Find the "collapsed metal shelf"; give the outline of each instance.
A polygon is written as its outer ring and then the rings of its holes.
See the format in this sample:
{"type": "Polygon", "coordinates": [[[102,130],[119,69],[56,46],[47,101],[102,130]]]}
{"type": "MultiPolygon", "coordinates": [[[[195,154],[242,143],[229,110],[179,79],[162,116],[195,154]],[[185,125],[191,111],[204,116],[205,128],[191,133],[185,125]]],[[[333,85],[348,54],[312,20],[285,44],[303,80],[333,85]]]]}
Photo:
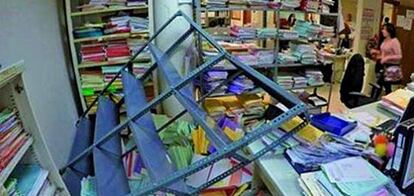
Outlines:
{"type": "Polygon", "coordinates": [[[79,195],[80,181],[83,177],[94,174],[91,169],[94,164],[94,173],[96,178],[98,193],[109,193],[113,195],[124,195],[130,192],[122,163],[122,155],[120,151],[120,143],[119,132],[128,127],[131,131],[142,160],[148,171],[151,182],[132,195],[146,195],[160,191],[181,195],[193,195],[221,180],[254,161],[273,149],[292,136],[308,123],[309,118],[305,106],[300,100],[283,89],[271,80],[250,67],[242,63],[236,59],[217,43],[198,25],[179,10],[174,16],[170,19],[146,42],[123,68],[104,89],[93,103],[80,118],[77,128],[77,133],[69,161],[61,171],[64,175],[64,179],[73,195],[79,195]],[[257,128],[246,135],[238,141],[232,142],[228,139],[207,114],[199,105],[206,97],[242,73],[274,98],[287,107],[289,110],[257,128]],[[204,129],[209,140],[218,151],[199,161],[192,164],[186,168],[179,170],[169,161],[168,154],[157,133],[187,113],[204,129]],[[210,59],[182,78],[169,60],[169,58],[177,47],[194,33],[198,34],[206,40],[218,51],[218,55],[210,59]],[[195,102],[189,84],[222,60],[227,60],[240,70],[195,102]],[[242,151],[246,146],[277,128],[283,123],[298,115],[304,119],[303,123],[270,145],[255,154],[247,155],[242,151]],[[231,169],[198,187],[187,186],[184,181],[185,178],[215,163],[224,158],[234,158],[239,162],[231,169]],[[165,100],[170,97],[175,97],[185,109],[160,128],[156,129],[151,115],[150,110],[165,100]],[[168,26],[179,17],[184,18],[189,24],[189,29],[181,36],[164,52],[151,43],[168,26]],[[156,69],[161,72],[169,85],[169,89],[163,92],[147,103],[142,82],[156,69]],[[119,110],[111,100],[105,97],[105,93],[113,82],[122,75],[125,96],[117,105],[125,103],[127,108],[127,119],[119,124],[116,119],[119,114],[119,110]],[[133,60],[146,49],[148,48],[156,61],[139,80],[131,73],[133,60]],[[87,116],[88,112],[98,102],[98,111],[95,124],[95,141],[91,141],[92,124],[87,116]],[[112,119],[107,121],[103,119],[112,119]]]}

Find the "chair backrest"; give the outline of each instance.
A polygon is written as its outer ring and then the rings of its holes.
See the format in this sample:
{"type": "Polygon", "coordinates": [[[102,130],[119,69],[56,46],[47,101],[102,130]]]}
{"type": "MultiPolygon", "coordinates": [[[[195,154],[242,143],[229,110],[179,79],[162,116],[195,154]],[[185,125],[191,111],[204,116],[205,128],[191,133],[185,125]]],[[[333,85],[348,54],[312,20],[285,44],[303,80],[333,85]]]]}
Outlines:
{"type": "Polygon", "coordinates": [[[344,76],[342,80],[340,91],[341,101],[344,102],[348,101],[350,98],[349,93],[354,92],[361,92],[363,85],[365,73],[365,61],[361,54],[356,53],[352,56],[347,66],[344,76]]]}

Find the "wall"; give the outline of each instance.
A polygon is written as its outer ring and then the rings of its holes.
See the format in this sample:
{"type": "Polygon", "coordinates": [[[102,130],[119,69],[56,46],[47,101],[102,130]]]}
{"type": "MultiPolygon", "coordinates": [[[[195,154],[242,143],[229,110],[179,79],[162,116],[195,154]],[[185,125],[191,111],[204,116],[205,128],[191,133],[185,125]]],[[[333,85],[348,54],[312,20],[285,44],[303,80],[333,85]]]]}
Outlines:
{"type": "Polygon", "coordinates": [[[400,4],[403,6],[412,7],[414,7],[414,1],[412,0],[400,0],[400,4]]]}
{"type": "Polygon", "coordinates": [[[45,136],[46,142],[49,148],[53,158],[58,167],[61,167],[67,159],[73,137],[74,123],[77,117],[77,113],[69,80],[66,58],[64,50],[64,44],[62,41],[62,30],[59,25],[58,5],[55,0],[0,0],[0,26],[2,27],[0,31],[0,63],[5,65],[10,64],[22,59],[25,60],[26,68],[23,77],[28,95],[37,121],[41,130],[45,136]]]}

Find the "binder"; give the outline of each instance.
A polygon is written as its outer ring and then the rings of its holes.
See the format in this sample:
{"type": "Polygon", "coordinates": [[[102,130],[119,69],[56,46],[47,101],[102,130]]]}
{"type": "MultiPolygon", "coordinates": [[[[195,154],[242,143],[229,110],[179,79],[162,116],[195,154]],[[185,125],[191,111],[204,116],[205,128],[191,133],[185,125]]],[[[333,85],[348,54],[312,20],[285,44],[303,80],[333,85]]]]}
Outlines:
{"type": "Polygon", "coordinates": [[[413,143],[414,135],[414,118],[405,121],[401,123],[397,128],[394,134],[394,138],[396,146],[394,155],[391,164],[391,170],[394,172],[393,177],[397,185],[401,191],[410,189],[414,187],[414,147],[413,143]]]}

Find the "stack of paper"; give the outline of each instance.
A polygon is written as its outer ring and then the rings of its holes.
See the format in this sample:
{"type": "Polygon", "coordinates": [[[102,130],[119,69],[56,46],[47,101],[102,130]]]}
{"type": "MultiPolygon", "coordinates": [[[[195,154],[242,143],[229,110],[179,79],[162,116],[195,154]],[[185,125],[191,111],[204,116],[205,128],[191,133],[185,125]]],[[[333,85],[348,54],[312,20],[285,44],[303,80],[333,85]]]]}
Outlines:
{"type": "Polygon", "coordinates": [[[203,79],[205,83],[204,86],[204,90],[207,92],[209,92],[216,88],[217,88],[215,91],[214,90],[214,94],[224,94],[227,90],[227,85],[222,85],[222,86],[218,88],[217,87],[228,77],[228,73],[227,71],[213,70],[211,71],[209,71],[204,75],[203,79]]]}
{"type": "Polygon", "coordinates": [[[140,77],[150,68],[151,64],[152,63],[146,62],[144,62],[140,63],[136,62],[134,63],[133,64],[133,72],[135,75],[135,76],[139,78],[140,77]]]}
{"type": "Polygon", "coordinates": [[[295,30],[279,29],[278,33],[278,37],[282,39],[294,40],[299,38],[299,36],[298,32],[294,31],[295,30]]]}
{"type": "Polygon", "coordinates": [[[234,8],[243,8],[247,7],[247,0],[229,0],[228,5],[229,3],[229,7],[234,8]]]}
{"type": "Polygon", "coordinates": [[[104,81],[102,75],[103,74],[99,71],[98,70],[94,71],[82,71],[81,74],[81,82],[82,92],[84,96],[89,96],[93,95],[95,91],[99,91],[103,89],[104,87],[104,81]]]}
{"type": "Polygon", "coordinates": [[[294,9],[300,7],[300,5],[301,1],[299,0],[282,0],[282,2],[280,3],[282,3],[281,7],[285,9],[294,9]]]}
{"type": "MultiPolygon", "coordinates": [[[[273,63],[275,59],[275,54],[274,50],[262,49],[252,49],[251,52],[253,55],[257,57],[256,63],[259,65],[272,64],[274,64],[273,63]]],[[[250,64],[253,65],[255,64],[250,64]]]]}
{"type": "Polygon", "coordinates": [[[320,25],[322,30],[322,36],[325,37],[334,37],[335,35],[335,30],[333,26],[320,25]]]}
{"type": "Polygon", "coordinates": [[[228,1],[229,0],[202,0],[202,5],[207,7],[208,8],[216,8],[225,7],[228,1]]]}
{"type": "Polygon", "coordinates": [[[129,60],[131,53],[130,55],[130,50],[129,48],[126,40],[120,40],[118,41],[110,41],[107,46],[106,49],[106,53],[108,61],[122,61],[129,60]]]}
{"type": "Polygon", "coordinates": [[[98,25],[90,24],[86,24],[80,27],[76,27],[73,32],[75,38],[82,38],[95,37],[102,36],[103,34],[103,26],[99,24],[98,25]]]}
{"type": "Polygon", "coordinates": [[[330,13],[330,7],[333,6],[334,6],[335,2],[334,0],[322,0],[321,8],[321,12],[324,13],[330,13]]]}
{"type": "Polygon", "coordinates": [[[322,166],[322,171],[301,174],[299,181],[300,185],[306,194],[307,195],[390,195],[385,187],[389,182],[388,178],[378,170],[361,157],[351,157],[324,164],[322,166]]]}
{"type": "Polygon", "coordinates": [[[306,70],[305,73],[306,73],[306,77],[308,81],[308,85],[311,86],[317,86],[322,85],[324,84],[323,75],[321,71],[317,70],[306,70]]]}
{"type": "Polygon", "coordinates": [[[218,124],[219,127],[231,141],[236,141],[240,139],[244,136],[244,132],[241,126],[238,122],[231,120],[231,119],[224,116],[220,119],[219,119],[217,124],[218,124]]]}
{"type": "Polygon", "coordinates": [[[131,33],[137,33],[144,32],[148,30],[149,20],[145,18],[137,17],[130,17],[129,24],[131,31],[131,33]]]}
{"type": "Polygon", "coordinates": [[[328,134],[324,134],[319,130],[318,130],[311,125],[308,125],[306,128],[301,130],[298,134],[299,137],[304,138],[306,137],[308,142],[312,142],[312,144],[301,145],[287,150],[286,152],[286,156],[296,171],[300,173],[319,170],[321,164],[327,163],[344,158],[348,157],[357,156],[361,156],[368,153],[363,150],[359,146],[352,142],[342,138],[341,137],[328,134]]]}
{"type": "Polygon", "coordinates": [[[262,38],[275,38],[278,34],[278,30],[275,28],[260,28],[262,29],[257,29],[257,37],[262,38]]]}
{"type": "Polygon", "coordinates": [[[109,1],[110,0],[90,0],[88,4],[85,4],[77,7],[79,8],[77,9],[81,9],[83,11],[90,11],[95,10],[104,9],[109,1]]]}
{"type": "Polygon", "coordinates": [[[101,62],[106,60],[105,45],[102,43],[95,43],[93,44],[82,44],[80,48],[80,52],[81,60],[82,63],[95,62],[101,62]]]}
{"type": "Polygon", "coordinates": [[[317,53],[318,61],[325,65],[333,64],[333,56],[334,58],[335,54],[333,54],[323,49],[321,49],[317,51],[317,53]]]}
{"type": "Polygon", "coordinates": [[[385,102],[394,106],[398,108],[399,109],[404,110],[406,109],[411,98],[414,97],[414,92],[406,89],[399,89],[387,95],[382,98],[382,102],[385,102]]]}
{"type": "Polygon", "coordinates": [[[247,39],[251,39],[256,37],[256,30],[255,28],[247,27],[236,26],[232,26],[231,28],[230,35],[238,38],[247,39]]]}
{"type": "Polygon", "coordinates": [[[269,0],[247,0],[249,6],[253,8],[264,8],[268,6],[269,0]]]}
{"type": "Polygon", "coordinates": [[[277,84],[281,86],[282,88],[289,89],[293,88],[294,83],[293,78],[292,76],[287,74],[281,73],[279,73],[281,74],[277,76],[276,80],[277,84]]]}
{"type": "Polygon", "coordinates": [[[127,0],[127,6],[143,6],[147,5],[147,0],[127,0]]]}
{"type": "Polygon", "coordinates": [[[302,0],[301,3],[301,9],[305,11],[312,12],[317,12],[319,8],[319,4],[320,4],[319,0],[302,0]]]}
{"type": "Polygon", "coordinates": [[[278,57],[277,61],[281,64],[283,65],[284,64],[293,64],[299,61],[299,59],[295,56],[291,55],[293,54],[287,53],[279,53],[277,57],[278,57]]]}
{"type": "Polygon", "coordinates": [[[294,88],[303,88],[307,86],[308,81],[305,77],[301,76],[294,76],[293,78],[294,84],[294,88]]]}
{"type": "Polygon", "coordinates": [[[218,117],[224,115],[226,111],[226,107],[223,104],[219,99],[215,99],[211,98],[212,99],[207,99],[204,101],[204,105],[203,105],[208,114],[212,117],[218,117]]]}
{"type": "Polygon", "coordinates": [[[295,25],[293,29],[297,32],[298,32],[301,37],[310,38],[317,38],[321,36],[322,30],[320,26],[320,25],[309,22],[302,20],[297,20],[295,25]]]}
{"type": "Polygon", "coordinates": [[[247,91],[249,91],[255,88],[254,83],[254,82],[245,76],[239,76],[236,78],[229,84],[228,89],[229,92],[232,93],[239,95],[247,91]]]}
{"type": "Polygon", "coordinates": [[[131,29],[129,25],[130,17],[128,16],[116,16],[110,18],[105,28],[104,33],[107,34],[122,33],[126,33],[130,32],[131,29]]]}
{"type": "Polygon", "coordinates": [[[314,65],[316,62],[317,64],[317,58],[315,50],[313,46],[306,44],[291,44],[292,54],[300,60],[301,64],[308,65],[314,65]]]}
{"type": "Polygon", "coordinates": [[[106,4],[110,7],[125,7],[127,0],[111,0],[106,4]]]}
{"type": "Polygon", "coordinates": [[[17,179],[17,192],[18,192],[23,195],[36,195],[38,194],[47,178],[49,171],[45,170],[38,165],[25,165],[21,164],[23,165],[18,165],[12,173],[11,175],[12,177],[17,179]]]}
{"type": "MultiPolygon", "coordinates": [[[[102,69],[102,73],[104,77],[104,80],[106,86],[114,77],[115,79],[116,74],[122,69],[122,66],[103,66],[102,69]]],[[[117,79],[112,83],[111,88],[114,90],[121,90],[123,86],[122,83],[122,79],[121,77],[117,77],[117,79]]]]}

